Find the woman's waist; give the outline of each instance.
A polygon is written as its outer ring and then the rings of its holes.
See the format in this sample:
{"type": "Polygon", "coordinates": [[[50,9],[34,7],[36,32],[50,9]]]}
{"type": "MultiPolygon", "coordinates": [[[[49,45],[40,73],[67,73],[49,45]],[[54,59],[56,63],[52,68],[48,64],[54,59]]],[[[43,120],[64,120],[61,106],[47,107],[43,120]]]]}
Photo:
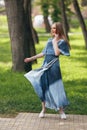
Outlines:
{"type": "Polygon", "coordinates": [[[58,62],[59,60],[58,56],[52,55],[46,55],[44,61],[44,63],[48,63],[53,60],[57,59],[58,62]]]}
{"type": "Polygon", "coordinates": [[[60,59],[58,58],[60,57],[53,55],[49,54],[51,55],[45,55],[45,60],[51,61],[52,60],[56,58],[60,59]]]}

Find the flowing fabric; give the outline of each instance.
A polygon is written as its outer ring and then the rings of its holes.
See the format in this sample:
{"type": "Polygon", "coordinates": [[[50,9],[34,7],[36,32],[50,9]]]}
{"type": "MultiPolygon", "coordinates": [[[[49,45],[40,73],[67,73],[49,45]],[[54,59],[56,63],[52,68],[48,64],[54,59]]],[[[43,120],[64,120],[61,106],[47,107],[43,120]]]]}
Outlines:
{"type": "MultiPolygon", "coordinates": [[[[64,91],[64,86],[62,80],[61,72],[60,69],[59,56],[55,56],[54,50],[53,48],[52,39],[49,39],[46,46],[43,50],[42,53],[43,53],[45,57],[42,67],[33,71],[33,74],[30,73],[32,73],[31,71],[26,74],[25,75],[25,76],[31,83],[35,91],[41,100],[41,101],[45,102],[46,107],[52,109],[59,110],[60,106],[61,107],[63,108],[69,104],[69,102],[66,96],[65,89],[64,91]],[[46,64],[47,65],[52,61],[55,59],[57,59],[54,63],[49,66],[51,67],[46,68],[46,64]],[[35,73],[39,73],[38,72],[40,73],[38,77],[37,74],[34,78],[34,75],[35,73]],[[41,72],[41,68],[45,68],[42,73],[39,72],[41,72]]],[[[65,40],[62,39],[58,41],[58,47],[60,51],[61,54],[66,56],[70,56],[69,49],[68,45],[65,40]]]]}

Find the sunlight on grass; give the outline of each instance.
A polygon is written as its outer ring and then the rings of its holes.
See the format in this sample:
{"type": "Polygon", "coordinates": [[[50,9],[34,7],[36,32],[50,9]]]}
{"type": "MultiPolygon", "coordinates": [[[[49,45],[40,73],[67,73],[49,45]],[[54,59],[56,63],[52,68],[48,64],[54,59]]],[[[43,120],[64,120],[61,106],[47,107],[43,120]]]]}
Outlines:
{"type": "Polygon", "coordinates": [[[77,32],[81,33],[81,27],[80,26],[77,28],[72,28],[71,27],[70,32],[76,33],[77,32]]]}
{"type": "Polygon", "coordinates": [[[4,25],[3,26],[7,25],[7,17],[4,15],[0,15],[0,25],[4,25]]]}
{"type": "Polygon", "coordinates": [[[8,63],[2,62],[0,62],[0,68],[4,71],[9,70],[7,69],[12,67],[12,62],[6,62],[8,63]]]}
{"type": "MultiPolygon", "coordinates": [[[[5,35],[8,34],[8,30],[7,21],[7,17],[3,15],[0,15],[0,36],[1,38],[3,33],[5,35]]],[[[3,35],[3,37],[4,37],[4,36],[3,35]]]]}

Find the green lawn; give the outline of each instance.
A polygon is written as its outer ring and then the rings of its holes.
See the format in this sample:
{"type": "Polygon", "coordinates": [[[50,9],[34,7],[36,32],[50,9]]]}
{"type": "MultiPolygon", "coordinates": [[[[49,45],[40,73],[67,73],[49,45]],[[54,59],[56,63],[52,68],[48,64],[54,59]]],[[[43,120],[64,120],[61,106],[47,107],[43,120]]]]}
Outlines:
{"type": "MultiPolygon", "coordinates": [[[[1,22],[1,18],[0,21],[0,67],[0,115],[14,115],[19,112],[38,112],[41,110],[41,106],[40,101],[34,91],[30,83],[24,77],[24,72],[20,73],[16,72],[13,72],[11,69],[12,65],[11,56],[11,50],[9,37],[7,27],[6,20],[4,17],[4,22],[1,22]]],[[[85,46],[82,34],[81,35],[81,29],[77,29],[80,31],[80,33],[76,32],[78,31],[74,29],[73,31],[73,28],[70,34],[69,33],[71,46],[72,47],[71,51],[71,55],[70,57],[62,56],[60,58],[61,68],[63,80],[65,86],[65,90],[67,94],[70,104],[65,111],[69,114],[87,114],[87,50],[85,50],[85,46]]],[[[49,36],[40,36],[40,44],[36,44],[36,50],[38,54],[43,48],[44,47],[49,36]]],[[[39,59],[37,64],[33,64],[33,69],[40,67],[42,63],[43,59],[43,58],[39,59]]],[[[56,113],[54,110],[47,110],[47,112],[56,113]]]]}

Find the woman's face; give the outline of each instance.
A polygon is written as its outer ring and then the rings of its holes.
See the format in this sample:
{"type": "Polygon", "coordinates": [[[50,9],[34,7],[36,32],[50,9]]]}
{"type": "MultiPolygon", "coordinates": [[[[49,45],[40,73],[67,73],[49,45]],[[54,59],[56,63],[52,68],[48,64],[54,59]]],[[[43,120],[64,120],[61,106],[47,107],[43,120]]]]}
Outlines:
{"type": "Polygon", "coordinates": [[[56,33],[56,24],[53,24],[51,27],[51,35],[54,37],[56,33]]]}

